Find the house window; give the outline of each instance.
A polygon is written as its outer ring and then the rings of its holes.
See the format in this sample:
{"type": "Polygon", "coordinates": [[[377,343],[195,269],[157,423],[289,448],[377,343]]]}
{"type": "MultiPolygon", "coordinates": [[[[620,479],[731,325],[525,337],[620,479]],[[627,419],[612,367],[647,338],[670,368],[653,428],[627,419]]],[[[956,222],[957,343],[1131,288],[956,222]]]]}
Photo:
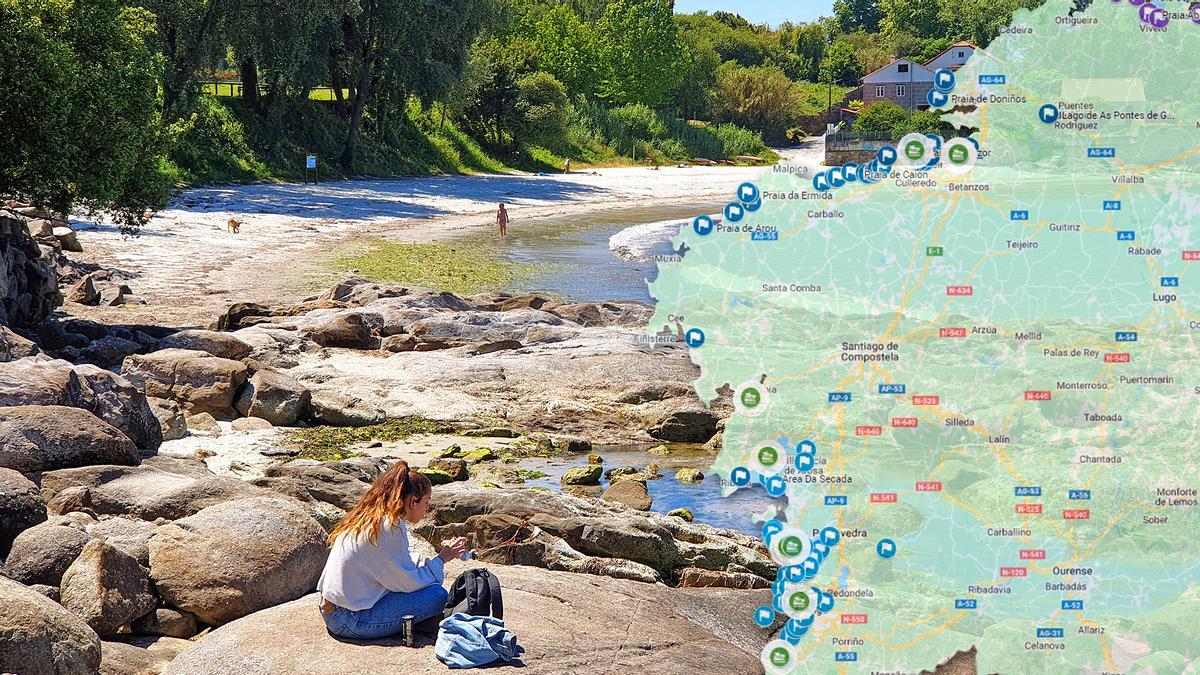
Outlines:
{"type": "Polygon", "coordinates": [[[877,85],[875,90],[875,94],[877,98],[883,98],[886,96],[885,89],[885,85],[877,85]]]}
{"type": "Polygon", "coordinates": [[[896,93],[898,97],[904,97],[906,94],[906,85],[900,84],[896,86],[896,93]]]}
{"type": "Polygon", "coordinates": [[[898,73],[905,73],[909,72],[909,64],[903,63],[898,65],[898,73]]]}
{"type": "Polygon", "coordinates": [[[958,53],[958,58],[964,58],[965,54],[965,52],[960,50],[958,53]]]}

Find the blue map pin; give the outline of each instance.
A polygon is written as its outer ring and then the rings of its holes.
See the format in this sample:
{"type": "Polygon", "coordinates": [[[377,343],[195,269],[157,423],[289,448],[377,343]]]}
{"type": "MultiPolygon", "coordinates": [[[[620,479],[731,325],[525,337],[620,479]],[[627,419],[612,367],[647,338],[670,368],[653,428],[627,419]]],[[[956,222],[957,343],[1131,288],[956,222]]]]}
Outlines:
{"type": "Polygon", "coordinates": [[[725,218],[730,222],[739,222],[745,215],[745,208],[739,203],[730,203],[725,207],[724,212],[725,218]]]}
{"type": "Polygon", "coordinates": [[[828,613],[834,608],[835,602],[833,595],[826,593],[820,593],[817,605],[817,610],[823,613],[828,613]]]}
{"type": "Polygon", "coordinates": [[[735,486],[742,487],[749,485],[751,477],[750,472],[746,467],[739,467],[734,468],[731,472],[730,477],[730,482],[735,486]]]}
{"type": "Polygon", "coordinates": [[[956,77],[954,71],[947,69],[940,69],[934,73],[934,85],[937,91],[944,94],[949,94],[955,86],[956,77]]]}
{"type": "Polygon", "coordinates": [[[697,235],[702,236],[710,235],[713,230],[714,225],[712,219],[708,216],[698,216],[693,222],[693,228],[697,235]]]}
{"type": "Polygon", "coordinates": [[[1051,124],[1055,123],[1059,118],[1059,111],[1057,107],[1051,104],[1047,104],[1042,106],[1039,112],[1039,117],[1044,123],[1051,124]]]}
{"type": "Polygon", "coordinates": [[[934,89],[928,93],[927,100],[931,107],[940,107],[945,105],[949,102],[949,97],[947,93],[934,89]]]}
{"type": "Polygon", "coordinates": [[[782,476],[775,475],[768,478],[765,483],[765,488],[768,494],[773,497],[778,497],[783,496],[786,492],[786,482],[782,476]]]}
{"type": "Polygon", "coordinates": [[[698,328],[691,328],[685,335],[685,341],[688,347],[695,349],[701,347],[705,341],[705,336],[702,330],[698,328]]]}
{"type": "Polygon", "coordinates": [[[770,606],[761,606],[756,609],[754,619],[756,624],[765,628],[771,626],[775,619],[775,612],[770,606]]]}
{"type": "Polygon", "coordinates": [[[762,529],[762,533],[764,541],[769,546],[771,538],[777,533],[783,529],[783,525],[779,520],[772,519],[765,522],[762,529]]]}
{"type": "Polygon", "coordinates": [[[888,559],[892,558],[896,552],[896,546],[893,540],[888,538],[884,538],[879,540],[876,547],[877,553],[881,558],[888,559]]]}
{"type": "Polygon", "coordinates": [[[809,472],[815,467],[815,458],[810,454],[797,454],[794,463],[797,470],[801,472],[809,472]]]}
{"type": "Polygon", "coordinates": [[[738,197],[740,201],[746,204],[759,201],[760,195],[760,190],[754,183],[746,182],[740,185],[738,189],[738,197]]]}

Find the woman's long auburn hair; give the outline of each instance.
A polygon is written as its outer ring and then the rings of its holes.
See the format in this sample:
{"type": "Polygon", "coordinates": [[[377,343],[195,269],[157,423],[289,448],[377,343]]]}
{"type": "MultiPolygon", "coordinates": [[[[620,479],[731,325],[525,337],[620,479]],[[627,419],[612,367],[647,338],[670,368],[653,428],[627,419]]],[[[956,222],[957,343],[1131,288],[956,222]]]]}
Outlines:
{"type": "Polygon", "coordinates": [[[378,477],[360,500],[330,533],[328,541],[330,548],[343,533],[354,536],[365,530],[372,545],[378,546],[378,537],[384,520],[390,518],[392,522],[400,521],[406,514],[406,505],[411,497],[420,499],[432,493],[432,483],[428,477],[417,471],[410,470],[406,461],[399,461],[378,477]]]}

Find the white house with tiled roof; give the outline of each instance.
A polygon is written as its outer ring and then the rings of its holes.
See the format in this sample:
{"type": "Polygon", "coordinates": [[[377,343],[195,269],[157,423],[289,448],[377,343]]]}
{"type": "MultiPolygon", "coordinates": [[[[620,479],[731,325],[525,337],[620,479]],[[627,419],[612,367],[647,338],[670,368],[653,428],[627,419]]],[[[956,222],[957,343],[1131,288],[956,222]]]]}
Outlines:
{"type": "Polygon", "coordinates": [[[933,87],[935,71],[945,68],[955,71],[966,63],[978,47],[972,43],[964,41],[955,44],[925,63],[918,63],[906,58],[897,59],[862,78],[863,100],[865,106],[879,100],[890,100],[910,110],[921,110],[929,107],[927,97],[933,87]]]}
{"type": "Polygon", "coordinates": [[[926,62],[924,66],[932,71],[947,68],[951,70],[956,70],[964,65],[974,53],[977,48],[972,42],[962,41],[956,43],[932,59],[926,62]]]}

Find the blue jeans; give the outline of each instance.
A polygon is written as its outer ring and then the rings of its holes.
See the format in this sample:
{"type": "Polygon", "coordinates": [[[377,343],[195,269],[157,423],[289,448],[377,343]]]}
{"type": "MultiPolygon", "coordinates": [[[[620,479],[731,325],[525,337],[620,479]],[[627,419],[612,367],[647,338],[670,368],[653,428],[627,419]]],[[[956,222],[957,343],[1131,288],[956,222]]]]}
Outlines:
{"type": "Polygon", "coordinates": [[[331,614],[322,614],[329,632],[336,636],[351,639],[377,639],[403,632],[403,616],[412,614],[414,623],[443,614],[449,593],[441,586],[436,584],[414,592],[407,593],[389,592],[371,608],[355,611],[336,606],[331,614]]]}

